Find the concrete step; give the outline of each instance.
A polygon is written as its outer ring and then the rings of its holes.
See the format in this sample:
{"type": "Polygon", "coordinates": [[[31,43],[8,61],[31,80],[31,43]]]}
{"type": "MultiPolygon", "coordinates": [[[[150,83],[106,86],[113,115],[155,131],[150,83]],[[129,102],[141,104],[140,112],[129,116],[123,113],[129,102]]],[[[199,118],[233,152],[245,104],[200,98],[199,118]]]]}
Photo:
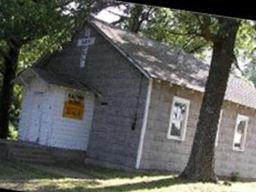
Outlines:
{"type": "Polygon", "coordinates": [[[74,163],[72,162],[84,164],[84,158],[85,160],[86,153],[85,151],[75,150],[57,148],[57,147],[42,146],[36,143],[32,143],[24,141],[22,141],[4,140],[0,139],[0,159],[11,160],[19,161],[29,163],[49,164],[64,163],[74,163]]]}
{"type": "Polygon", "coordinates": [[[36,154],[38,155],[30,154],[24,154],[20,153],[22,154],[14,153],[12,155],[13,157],[24,158],[28,158],[43,159],[53,159],[50,155],[46,155],[36,154]]]}
{"type": "Polygon", "coordinates": [[[23,158],[16,157],[11,158],[15,161],[26,163],[31,163],[46,164],[51,165],[56,163],[55,160],[51,159],[47,159],[43,158],[41,159],[37,159],[33,157],[21,157],[23,158]]]}
{"type": "Polygon", "coordinates": [[[46,147],[42,147],[34,145],[29,145],[22,143],[17,143],[19,142],[9,145],[9,155],[13,160],[21,162],[30,163],[52,164],[56,163],[54,159],[51,155],[49,151],[46,147]]]}
{"type": "Polygon", "coordinates": [[[33,163],[37,163],[52,164],[56,163],[54,159],[54,158],[50,157],[52,156],[46,155],[41,155],[25,154],[11,154],[12,158],[12,159],[22,162],[33,163]]]}
{"type": "Polygon", "coordinates": [[[19,154],[23,153],[24,154],[33,154],[37,155],[38,154],[45,155],[49,155],[49,151],[45,150],[29,149],[31,148],[23,149],[15,148],[11,148],[10,151],[11,153],[15,153],[19,154]]]}
{"type": "Polygon", "coordinates": [[[9,145],[11,148],[27,149],[32,149],[43,150],[47,150],[47,146],[42,146],[37,144],[33,144],[27,143],[29,144],[23,143],[22,143],[16,142],[18,143],[13,143],[9,145]]]}

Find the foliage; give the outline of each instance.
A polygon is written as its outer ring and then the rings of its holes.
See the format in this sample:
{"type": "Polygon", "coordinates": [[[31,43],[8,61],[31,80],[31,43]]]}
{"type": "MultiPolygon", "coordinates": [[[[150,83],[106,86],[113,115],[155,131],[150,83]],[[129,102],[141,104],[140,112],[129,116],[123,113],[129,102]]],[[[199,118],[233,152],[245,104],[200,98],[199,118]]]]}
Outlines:
{"type": "Polygon", "coordinates": [[[170,9],[164,8],[156,8],[149,21],[142,30],[142,33],[146,35],[147,37],[168,43],[175,47],[182,49],[189,53],[200,52],[206,47],[209,47],[210,44],[203,39],[199,34],[198,15],[190,12],[182,11],[174,11],[170,9]]]}
{"type": "MultiPolygon", "coordinates": [[[[126,14],[123,18],[118,25],[128,30],[131,22],[138,10],[140,7],[140,16],[136,15],[137,18],[142,18],[142,14],[148,13],[147,17],[144,16],[144,20],[141,24],[140,29],[138,33],[149,38],[166,43],[177,49],[181,49],[188,53],[192,53],[197,57],[207,63],[209,63],[211,58],[212,43],[201,36],[206,34],[202,27],[202,21],[206,18],[205,15],[191,12],[159,7],[153,7],[145,5],[140,5],[128,4],[125,12],[126,14]]],[[[255,51],[256,45],[255,41],[256,37],[255,22],[253,21],[242,20],[239,29],[236,41],[235,54],[237,58],[238,66],[234,64],[233,69],[238,68],[244,69],[246,65],[254,61],[255,51]]],[[[209,32],[215,34],[218,29],[218,24],[216,18],[209,16],[209,32]]]]}
{"type": "Polygon", "coordinates": [[[18,138],[18,132],[16,128],[17,127],[14,127],[12,123],[11,123],[9,127],[9,137],[6,139],[13,140],[17,140],[18,138]]]}
{"type": "Polygon", "coordinates": [[[14,39],[22,45],[33,40],[41,38],[46,35],[61,36],[66,34],[68,30],[73,29],[83,21],[77,18],[85,18],[85,14],[88,13],[89,1],[80,1],[79,5],[76,10],[70,6],[71,0],[63,1],[54,0],[50,1],[46,0],[9,0],[7,1],[0,1],[1,13],[0,28],[2,29],[0,33],[0,40],[14,39]]]}
{"type": "Polygon", "coordinates": [[[256,86],[256,65],[255,61],[251,61],[253,62],[249,63],[244,71],[246,77],[252,82],[253,82],[254,86],[256,86]]]}
{"type": "Polygon", "coordinates": [[[12,132],[11,128],[12,129],[16,129],[18,127],[18,123],[19,117],[21,110],[21,105],[23,89],[21,86],[17,85],[14,86],[14,91],[13,100],[10,111],[10,132],[11,134],[12,132]]]}
{"type": "Polygon", "coordinates": [[[230,176],[230,180],[234,182],[240,181],[240,173],[238,172],[232,172],[230,176]]]}
{"type": "MultiPolygon", "coordinates": [[[[0,0],[0,29],[1,27],[0,36],[0,87],[1,89],[3,77],[6,73],[2,74],[5,68],[4,56],[8,55],[9,43],[10,41],[14,42],[17,46],[21,47],[18,62],[18,67],[16,73],[18,73],[32,64],[44,54],[61,48],[61,44],[69,40],[72,34],[85,22],[91,8],[91,1],[85,0],[77,1],[79,0],[68,0],[62,1],[54,0],[50,1],[46,0],[12,0],[4,1],[0,0]]],[[[17,127],[17,120],[19,115],[22,87],[14,86],[13,101],[10,107],[10,121],[12,126],[17,127]]]]}

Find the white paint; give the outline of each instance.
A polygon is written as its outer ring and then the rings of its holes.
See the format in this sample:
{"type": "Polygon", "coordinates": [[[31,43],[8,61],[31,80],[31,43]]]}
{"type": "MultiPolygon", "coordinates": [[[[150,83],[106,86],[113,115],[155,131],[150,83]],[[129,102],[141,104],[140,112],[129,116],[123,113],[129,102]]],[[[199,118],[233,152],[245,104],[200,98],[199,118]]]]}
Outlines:
{"type": "Polygon", "coordinates": [[[52,130],[50,141],[50,145],[52,146],[65,148],[74,149],[86,150],[87,148],[89,137],[89,133],[91,128],[94,106],[94,95],[88,92],[84,94],[85,99],[84,102],[85,106],[85,110],[84,115],[82,120],[78,120],[66,118],[62,116],[66,91],[71,91],[67,89],[62,89],[55,86],[54,96],[55,100],[54,103],[53,118],[51,128],[52,126],[51,132],[52,130]]]}
{"type": "Polygon", "coordinates": [[[78,39],[77,44],[78,47],[82,47],[81,52],[80,63],[80,67],[83,68],[85,67],[85,63],[86,57],[88,51],[89,45],[91,45],[95,43],[95,39],[93,36],[91,39],[90,34],[90,29],[88,28],[85,30],[84,37],[80,39],[78,39]]]}
{"type": "Polygon", "coordinates": [[[190,101],[186,99],[180,97],[174,96],[173,99],[171,107],[171,111],[170,115],[169,126],[167,136],[168,139],[179,140],[183,141],[185,138],[186,131],[187,127],[188,116],[189,112],[190,101]],[[184,122],[183,126],[179,129],[181,129],[181,134],[182,135],[178,136],[171,135],[172,124],[173,120],[174,106],[176,102],[181,103],[186,105],[186,110],[184,122]]]}
{"type": "Polygon", "coordinates": [[[87,148],[89,137],[89,133],[91,128],[94,106],[94,97],[93,93],[89,92],[81,92],[84,96],[85,112],[82,120],[78,120],[66,118],[62,117],[63,110],[64,104],[64,100],[66,91],[71,91],[67,88],[62,88],[58,86],[52,85],[50,86],[42,81],[41,79],[37,78],[30,83],[30,88],[26,87],[24,97],[23,96],[22,109],[19,125],[19,139],[21,140],[35,142],[43,145],[69,149],[86,150],[87,148]],[[38,92],[38,90],[44,90],[44,92],[38,92]]]}
{"type": "Polygon", "coordinates": [[[19,134],[19,139],[22,140],[27,140],[28,130],[28,118],[30,117],[30,113],[29,109],[31,109],[28,107],[31,99],[32,98],[28,87],[25,87],[24,95],[23,96],[21,109],[22,109],[20,116],[19,123],[19,130],[18,128],[19,134]]]}
{"type": "Polygon", "coordinates": [[[220,117],[219,118],[217,131],[215,141],[215,145],[217,148],[219,137],[219,132],[222,119],[223,113],[223,109],[221,109],[220,113],[220,117]]]}
{"type": "Polygon", "coordinates": [[[29,86],[25,87],[25,93],[23,97],[22,108],[19,125],[19,137],[21,140],[25,140],[35,142],[38,138],[39,133],[40,129],[39,125],[39,121],[41,121],[42,115],[41,113],[46,114],[48,113],[44,111],[44,110],[46,103],[44,103],[43,96],[43,95],[47,94],[45,92],[47,89],[47,84],[40,80],[41,79],[37,79],[33,81],[32,81],[29,86]]]}
{"type": "Polygon", "coordinates": [[[91,45],[95,43],[95,38],[93,37],[89,39],[88,38],[84,38],[78,39],[77,46],[84,46],[85,47],[91,45]]]}
{"type": "Polygon", "coordinates": [[[148,119],[149,107],[151,99],[152,86],[153,80],[151,79],[149,79],[149,82],[147,92],[146,103],[144,111],[143,123],[141,131],[139,145],[137,155],[136,163],[135,168],[138,169],[140,168],[140,166],[142,155],[144,140],[146,130],[148,119]]]}
{"type": "Polygon", "coordinates": [[[32,142],[35,142],[40,143],[40,132],[42,128],[42,117],[44,114],[44,104],[43,100],[44,94],[43,92],[35,92],[34,90],[31,102],[31,110],[32,112],[31,117],[30,124],[28,132],[28,140],[32,142]]]}

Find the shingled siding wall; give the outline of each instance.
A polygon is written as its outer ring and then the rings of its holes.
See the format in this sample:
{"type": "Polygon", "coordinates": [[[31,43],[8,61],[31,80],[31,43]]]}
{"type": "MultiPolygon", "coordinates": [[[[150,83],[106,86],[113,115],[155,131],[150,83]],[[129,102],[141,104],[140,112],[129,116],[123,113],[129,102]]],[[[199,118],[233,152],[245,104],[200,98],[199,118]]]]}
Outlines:
{"type": "Polygon", "coordinates": [[[91,132],[88,151],[88,155],[97,160],[102,160],[112,164],[116,164],[130,167],[134,167],[136,159],[143,117],[148,84],[148,80],[123,56],[103,38],[94,31],[92,31],[96,39],[95,45],[90,49],[86,66],[86,75],[88,84],[92,85],[101,92],[103,99],[96,104],[95,109],[93,123],[93,128],[91,132]],[[132,125],[136,120],[136,126],[134,130],[132,130],[132,125]],[[108,105],[102,105],[101,102],[103,102],[108,105]]]}
{"type": "MultiPolygon", "coordinates": [[[[166,83],[162,83],[154,81],[152,91],[148,122],[145,136],[144,145],[141,164],[140,168],[145,169],[150,169],[167,170],[175,172],[179,172],[183,170],[187,162],[192,145],[199,113],[202,97],[200,93],[176,86],[172,86],[166,83]],[[167,134],[173,95],[185,98],[190,100],[190,107],[186,133],[184,141],[180,141],[167,139],[167,134]]],[[[223,115],[220,126],[218,144],[216,148],[216,172],[220,175],[229,175],[233,172],[239,171],[242,177],[255,178],[256,166],[256,142],[255,138],[256,134],[256,114],[255,110],[236,105],[226,101],[223,105],[223,115]],[[232,150],[232,146],[233,142],[236,119],[238,113],[249,116],[249,120],[245,150],[244,152],[240,152],[232,150]]]]}
{"type": "Polygon", "coordinates": [[[49,62],[48,67],[56,71],[75,76],[85,83],[101,92],[102,98],[96,98],[93,118],[92,129],[90,133],[87,153],[89,157],[98,162],[103,162],[107,165],[117,165],[117,166],[134,168],[136,159],[141,130],[148,84],[148,80],[122,55],[105,39],[93,28],[91,28],[91,37],[95,37],[95,43],[90,45],[85,64],[85,68],[79,68],[80,49],[76,45],[77,40],[83,33],[76,37],[70,47],[65,48],[62,53],[49,62]],[[132,125],[136,119],[136,127],[132,131],[132,125]],[[134,118],[137,113],[137,118],[134,118]]]}

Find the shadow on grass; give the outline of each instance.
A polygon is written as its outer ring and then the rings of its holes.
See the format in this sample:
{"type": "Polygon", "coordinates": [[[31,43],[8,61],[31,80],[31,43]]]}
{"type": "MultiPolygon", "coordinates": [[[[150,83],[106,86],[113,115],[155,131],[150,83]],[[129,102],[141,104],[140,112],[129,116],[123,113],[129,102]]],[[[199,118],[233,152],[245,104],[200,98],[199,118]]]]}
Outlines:
{"type": "Polygon", "coordinates": [[[45,171],[39,170],[28,165],[22,163],[9,161],[1,161],[0,164],[0,179],[3,180],[7,179],[10,180],[38,179],[42,179],[57,178],[64,178],[59,175],[50,173],[49,173],[45,171]]]}
{"type": "Polygon", "coordinates": [[[131,179],[136,177],[153,176],[161,176],[170,175],[170,172],[156,171],[139,171],[133,170],[129,171],[121,169],[114,169],[108,168],[92,165],[88,165],[88,164],[81,166],[80,164],[80,166],[69,164],[71,165],[65,165],[61,167],[63,168],[64,166],[67,170],[68,169],[78,172],[82,174],[85,174],[95,179],[103,179],[101,180],[116,179],[118,178],[123,179],[131,179]]]}
{"type": "Polygon", "coordinates": [[[153,181],[143,182],[136,183],[130,184],[125,184],[112,186],[102,187],[94,187],[78,186],[73,188],[63,189],[60,188],[53,185],[42,187],[37,188],[37,191],[54,191],[65,192],[74,191],[78,192],[82,191],[93,192],[110,192],[127,191],[151,189],[155,189],[157,190],[164,187],[168,187],[174,185],[184,184],[188,183],[183,181],[176,178],[164,178],[166,179],[161,179],[153,181]]]}

